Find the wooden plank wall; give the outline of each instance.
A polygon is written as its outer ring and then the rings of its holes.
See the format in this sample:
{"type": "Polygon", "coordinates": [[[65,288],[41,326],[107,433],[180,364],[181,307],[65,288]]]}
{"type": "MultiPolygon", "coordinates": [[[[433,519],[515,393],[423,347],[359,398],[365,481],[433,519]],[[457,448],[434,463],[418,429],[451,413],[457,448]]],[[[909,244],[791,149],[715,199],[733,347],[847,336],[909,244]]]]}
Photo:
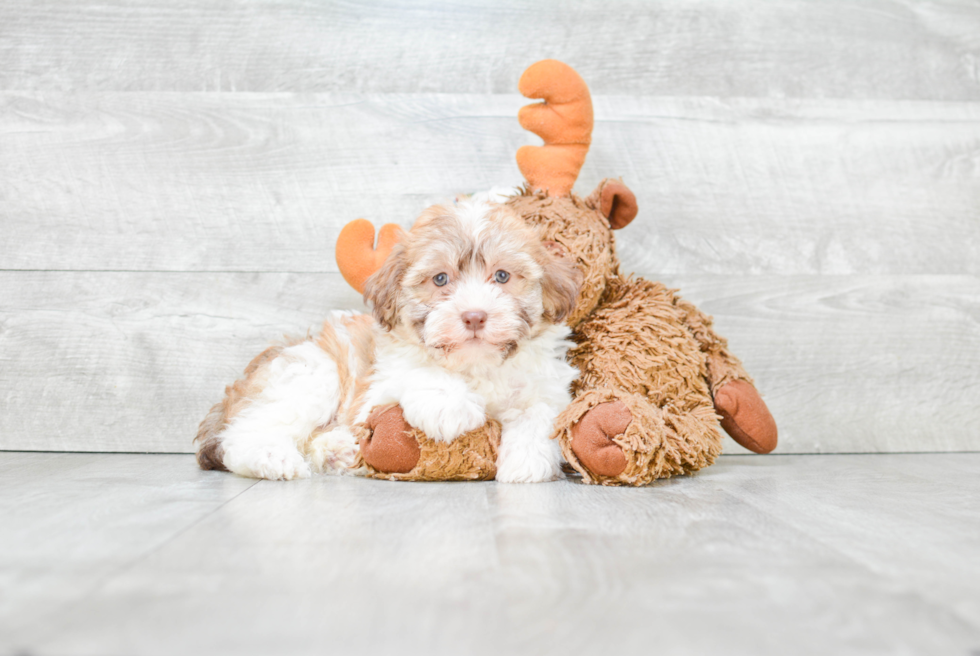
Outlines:
{"type": "Polygon", "coordinates": [[[408,225],[423,206],[456,193],[521,182],[512,154],[535,138],[518,127],[516,82],[524,67],[542,57],[557,57],[576,67],[593,87],[596,110],[594,145],[576,188],[586,194],[604,177],[622,176],[638,196],[642,213],[618,241],[626,269],[670,283],[709,311],[754,375],[781,425],[782,453],[980,450],[980,5],[969,0],[918,2],[895,0],[750,0],[396,2],[78,2],[66,0],[7,0],[0,13],[0,449],[188,452],[197,422],[254,353],[277,334],[305,331],[333,307],[361,307],[337,273],[331,250],[341,225],[358,216],[408,225]]]}

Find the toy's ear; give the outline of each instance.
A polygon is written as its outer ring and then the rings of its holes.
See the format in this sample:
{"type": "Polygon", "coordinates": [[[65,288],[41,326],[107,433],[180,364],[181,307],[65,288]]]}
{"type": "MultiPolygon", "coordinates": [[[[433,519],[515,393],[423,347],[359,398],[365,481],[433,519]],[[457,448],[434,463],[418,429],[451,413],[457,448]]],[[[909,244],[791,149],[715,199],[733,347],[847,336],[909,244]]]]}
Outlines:
{"type": "Polygon", "coordinates": [[[542,281],[542,292],[545,318],[553,323],[560,323],[574,311],[576,302],[582,285],[582,273],[568,255],[568,251],[562,245],[552,241],[547,241],[542,243],[547,252],[542,262],[544,273],[542,281]]]}
{"type": "Polygon", "coordinates": [[[625,228],[636,216],[638,212],[638,205],[634,194],[622,182],[615,180],[604,180],[593,195],[598,197],[596,205],[600,212],[608,221],[613,230],[625,228]]]}

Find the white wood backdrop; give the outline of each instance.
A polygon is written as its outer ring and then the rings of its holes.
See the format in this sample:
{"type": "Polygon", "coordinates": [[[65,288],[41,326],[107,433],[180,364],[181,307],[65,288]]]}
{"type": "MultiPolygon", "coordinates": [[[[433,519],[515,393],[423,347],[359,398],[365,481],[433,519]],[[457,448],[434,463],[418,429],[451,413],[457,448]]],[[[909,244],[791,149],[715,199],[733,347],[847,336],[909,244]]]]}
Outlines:
{"type": "Polygon", "coordinates": [[[535,138],[518,127],[516,82],[523,68],[542,57],[562,58],[583,73],[595,93],[595,141],[577,188],[585,194],[605,176],[622,176],[640,200],[641,216],[619,236],[625,268],[669,283],[709,311],[754,375],[781,425],[781,452],[980,450],[980,4],[971,1],[829,0],[747,0],[415,3],[220,2],[177,3],[7,0],[0,13],[0,449],[188,452],[196,423],[253,354],[282,332],[303,332],[332,307],[361,306],[337,273],[331,250],[340,226],[356,216],[408,225],[424,205],[456,193],[521,182],[512,154],[535,138]]]}

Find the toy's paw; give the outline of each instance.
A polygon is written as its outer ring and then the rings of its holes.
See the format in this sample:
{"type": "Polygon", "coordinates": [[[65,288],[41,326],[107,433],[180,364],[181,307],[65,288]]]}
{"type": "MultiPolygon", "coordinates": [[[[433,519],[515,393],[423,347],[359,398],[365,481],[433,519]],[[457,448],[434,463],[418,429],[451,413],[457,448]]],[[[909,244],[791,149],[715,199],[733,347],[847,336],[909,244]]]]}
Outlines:
{"type": "Polygon", "coordinates": [[[365,462],[376,470],[385,473],[407,473],[413,470],[420,457],[420,449],[416,440],[412,435],[410,426],[405,420],[401,406],[396,405],[389,407],[380,407],[373,410],[366,422],[372,433],[361,442],[361,453],[365,462]]]}
{"type": "Polygon", "coordinates": [[[622,449],[612,441],[612,437],[624,433],[632,420],[632,415],[626,405],[620,401],[612,401],[599,404],[584,414],[577,424],[571,427],[572,440],[570,446],[576,457],[590,472],[603,476],[616,477],[626,469],[627,461],[622,449]]]}
{"type": "Polygon", "coordinates": [[[768,453],[775,449],[778,439],[777,425],[768,408],[753,385],[743,380],[733,380],[716,392],[714,399],[715,408],[722,418],[721,424],[725,431],[740,445],[756,453],[768,453]]]}
{"type": "Polygon", "coordinates": [[[436,441],[451,442],[461,435],[477,429],[486,422],[484,402],[480,396],[468,391],[444,390],[439,393],[428,391],[405,394],[402,399],[402,407],[404,411],[404,419],[412,426],[421,430],[431,439],[436,441]]]}
{"type": "Polygon", "coordinates": [[[273,444],[247,446],[225,445],[224,464],[230,471],[243,476],[273,480],[290,480],[300,478],[307,478],[311,476],[311,467],[292,444],[273,444]]]}

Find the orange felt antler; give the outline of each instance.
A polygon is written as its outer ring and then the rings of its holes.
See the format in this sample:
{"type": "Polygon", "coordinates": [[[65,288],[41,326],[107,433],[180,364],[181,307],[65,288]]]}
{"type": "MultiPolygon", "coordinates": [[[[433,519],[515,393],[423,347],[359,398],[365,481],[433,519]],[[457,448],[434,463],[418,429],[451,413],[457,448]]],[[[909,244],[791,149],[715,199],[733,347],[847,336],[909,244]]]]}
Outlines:
{"type": "Polygon", "coordinates": [[[526,97],[545,101],[522,107],[518,115],[521,126],[541,137],[545,141],[545,146],[522,146],[517,153],[517,162],[522,173],[532,188],[546,190],[551,196],[569,195],[584,161],[590,144],[593,124],[593,110],[588,86],[574,69],[559,61],[549,59],[537,62],[525,70],[519,81],[519,90],[526,97]]]}
{"type": "Polygon", "coordinates": [[[372,223],[364,219],[357,219],[344,226],[337,240],[335,254],[338,266],[345,279],[354,289],[363,294],[365,281],[380,268],[404,233],[403,229],[395,224],[386,224],[379,230],[377,248],[375,248],[375,230],[372,223]]]}

